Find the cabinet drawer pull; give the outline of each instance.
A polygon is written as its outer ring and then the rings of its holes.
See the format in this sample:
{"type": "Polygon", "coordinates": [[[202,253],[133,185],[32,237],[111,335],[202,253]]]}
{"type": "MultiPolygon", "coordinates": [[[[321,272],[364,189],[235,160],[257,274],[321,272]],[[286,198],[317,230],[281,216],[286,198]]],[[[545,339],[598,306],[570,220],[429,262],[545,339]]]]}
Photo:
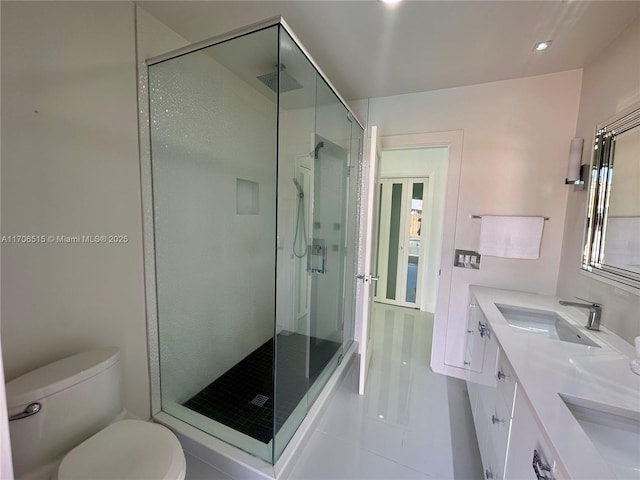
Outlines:
{"type": "Polygon", "coordinates": [[[466,361],[462,362],[465,364],[463,365],[470,366],[470,362],[466,361]]]}
{"type": "Polygon", "coordinates": [[[488,480],[494,479],[494,476],[492,472],[488,469],[486,469],[485,472],[485,478],[488,480]]]}
{"type": "Polygon", "coordinates": [[[504,424],[504,420],[500,420],[499,418],[494,415],[492,415],[492,424],[496,425],[497,424],[503,425],[504,424]]]}
{"type": "Polygon", "coordinates": [[[469,306],[470,308],[474,308],[477,307],[477,304],[473,303],[470,303],[469,306]]]}
{"type": "Polygon", "coordinates": [[[505,379],[509,377],[509,375],[505,374],[501,371],[499,370],[497,374],[497,379],[500,380],[505,379]]]}
{"type": "Polygon", "coordinates": [[[554,480],[553,476],[550,474],[551,470],[550,466],[543,463],[536,449],[534,449],[533,454],[532,466],[537,479],[538,480],[554,480]],[[549,475],[546,474],[549,473],[549,475]]]}

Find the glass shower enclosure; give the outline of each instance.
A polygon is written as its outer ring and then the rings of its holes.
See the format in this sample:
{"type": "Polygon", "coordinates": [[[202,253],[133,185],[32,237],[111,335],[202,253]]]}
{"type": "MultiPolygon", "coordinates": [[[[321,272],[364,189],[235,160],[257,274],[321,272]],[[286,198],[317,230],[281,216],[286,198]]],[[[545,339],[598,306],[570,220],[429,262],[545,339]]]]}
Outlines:
{"type": "Polygon", "coordinates": [[[354,339],[356,246],[358,235],[358,192],[360,183],[363,129],[280,18],[259,26],[148,61],[148,83],[154,266],[161,411],[271,463],[275,463],[354,339]]]}

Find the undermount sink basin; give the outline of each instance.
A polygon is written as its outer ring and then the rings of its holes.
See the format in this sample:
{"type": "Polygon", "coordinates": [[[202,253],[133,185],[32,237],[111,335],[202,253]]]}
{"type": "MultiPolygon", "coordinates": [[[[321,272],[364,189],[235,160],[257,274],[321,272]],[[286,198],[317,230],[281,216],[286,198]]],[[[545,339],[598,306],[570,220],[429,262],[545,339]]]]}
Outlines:
{"type": "Polygon", "coordinates": [[[557,314],[556,312],[496,304],[496,306],[510,326],[521,331],[552,339],[556,339],[561,341],[595,347],[600,347],[587,337],[578,329],[557,314]]]}
{"type": "MultiPolygon", "coordinates": [[[[573,368],[572,374],[575,373],[575,379],[581,378],[588,383],[596,382],[603,388],[612,393],[619,395],[637,395],[640,390],[640,376],[633,373],[630,367],[630,358],[617,352],[607,352],[602,349],[596,352],[575,353],[570,357],[569,362],[573,368]],[[616,372],[615,376],[611,372],[616,372]]],[[[640,408],[640,399],[637,404],[640,408]]]]}
{"type": "Polygon", "coordinates": [[[564,402],[587,436],[604,459],[614,471],[620,479],[638,478],[640,470],[640,412],[624,410],[614,407],[592,405],[580,400],[578,405],[575,399],[561,395],[564,402]]]}

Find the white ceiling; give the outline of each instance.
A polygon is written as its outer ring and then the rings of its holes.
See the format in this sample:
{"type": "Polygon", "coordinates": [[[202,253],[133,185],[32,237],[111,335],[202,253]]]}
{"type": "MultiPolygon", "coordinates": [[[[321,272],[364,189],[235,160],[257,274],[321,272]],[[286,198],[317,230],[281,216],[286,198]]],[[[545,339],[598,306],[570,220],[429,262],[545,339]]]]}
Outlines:
{"type": "Polygon", "coordinates": [[[407,1],[391,7],[376,0],[342,1],[248,1],[138,1],[148,12],[190,41],[197,42],[281,14],[343,97],[349,100],[425,91],[542,74],[584,67],[606,48],[640,13],[640,1],[407,1]],[[552,39],[554,43],[543,53],[533,51],[534,43],[552,39]]]}

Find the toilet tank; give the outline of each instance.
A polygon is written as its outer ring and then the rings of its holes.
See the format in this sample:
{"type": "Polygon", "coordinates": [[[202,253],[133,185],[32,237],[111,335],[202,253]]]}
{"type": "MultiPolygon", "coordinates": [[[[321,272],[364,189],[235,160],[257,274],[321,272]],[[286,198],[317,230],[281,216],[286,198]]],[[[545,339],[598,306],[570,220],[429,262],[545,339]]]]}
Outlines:
{"type": "Polygon", "coordinates": [[[45,468],[73,448],[114,421],[122,412],[120,368],[120,353],[116,347],[108,347],[74,355],[44,366],[12,380],[6,384],[8,413],[10,418],[23,412],[32,404],[39,404],[41,409],[35,414],[9,422],[15,476],[19,478],[35,471],[45,468]]]}

